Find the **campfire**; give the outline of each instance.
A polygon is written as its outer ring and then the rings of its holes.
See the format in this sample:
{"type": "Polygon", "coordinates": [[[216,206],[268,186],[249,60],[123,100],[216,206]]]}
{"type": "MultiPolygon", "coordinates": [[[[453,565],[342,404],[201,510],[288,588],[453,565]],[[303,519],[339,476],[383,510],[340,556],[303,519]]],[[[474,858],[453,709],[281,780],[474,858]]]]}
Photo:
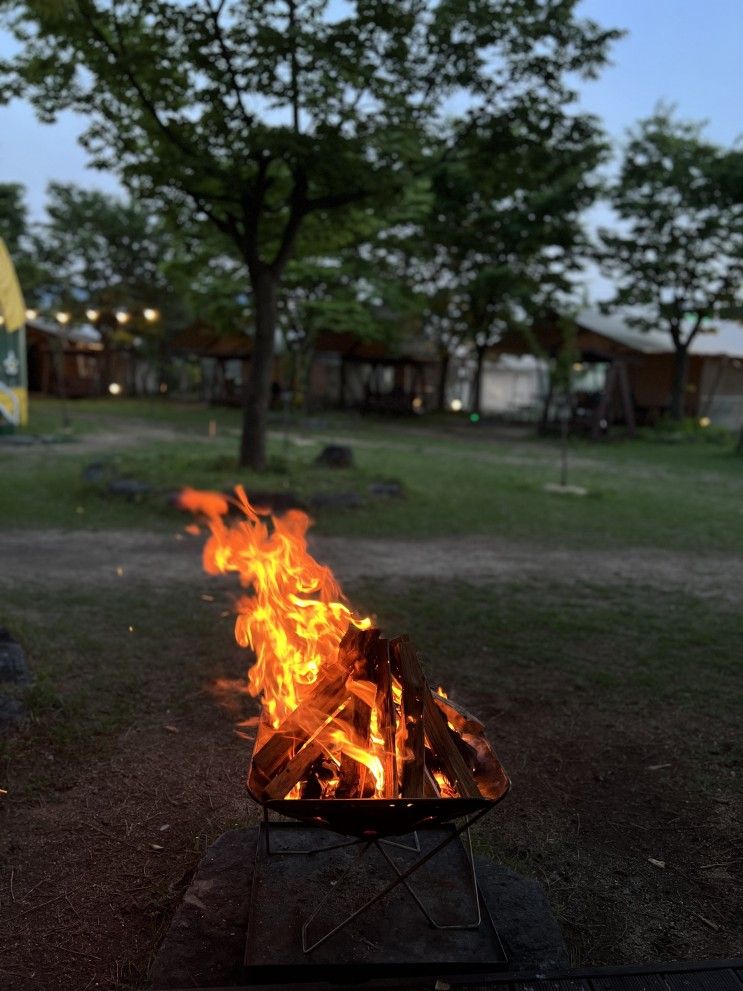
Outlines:
{"type": "Polygon", "coordinates": [[[330,569],[316,561],[308,551],[306,535],[311,522],[306,514],[295,509],[279,516],[251,504],[242,487],[232,497],[189,489],[180,494],[181,507],[202,516],[211,532],[203,551],[204,567],[209,574],[236,573],[244,592],[237,601],[236,641],[255,652],[255,662],[248,672],[248,692],[263,701],[248,782],[249,793],[261,804],[280,803],[282,812],[293,816],[292,807],[327,808],[344,800],[377,800],[378,804],[413,809],[420,799],[451,800],[452,810],[459,805],[498,801],[508,789],[508,779],[485,738],[483,724],[439,690],[430,689],[415,648],[407,635],[386,639],[370,618],[354,613],[330,569]]]}

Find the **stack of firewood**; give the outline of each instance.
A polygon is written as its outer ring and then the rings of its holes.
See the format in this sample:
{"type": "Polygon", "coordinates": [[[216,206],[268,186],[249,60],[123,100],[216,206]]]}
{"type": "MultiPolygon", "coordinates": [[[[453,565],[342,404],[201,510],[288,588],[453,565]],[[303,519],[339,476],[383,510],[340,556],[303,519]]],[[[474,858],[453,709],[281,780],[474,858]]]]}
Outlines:
{"type": "Polygon", "coordinates": [[[251,767],[250,788],[260,801],[286,798],[386,798],[487,797],[501,769],[485,739],[483,725],[455,703],[430,689],[414,647],[407,636],[386,640],[378,629],[360,630],[352,625],[341,642],[336,663],[322,666],[318,679],[296,707],[276,729],[264,721],[259,728],[251,767]],[[384,771],[381,789],[368,765],[352,753],[376,754],[384,771]],[[349,747],[338,743],[339,735],[353,744],[349,747]]]}

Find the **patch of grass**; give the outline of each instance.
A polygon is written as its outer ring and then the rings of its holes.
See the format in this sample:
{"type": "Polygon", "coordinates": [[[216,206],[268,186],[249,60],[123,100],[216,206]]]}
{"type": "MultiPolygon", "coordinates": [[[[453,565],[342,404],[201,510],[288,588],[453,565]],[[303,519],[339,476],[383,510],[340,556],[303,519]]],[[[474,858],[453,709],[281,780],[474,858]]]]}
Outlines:
{"type": "Polygon", "coordinates": [[[580,500],[545,493],[543,485],[558,478],[559,451],[556,443],[527,437],[515,440],[492,430],[426,426],[424,421],[384,421],[341,415],[283,425],[279,419],[271,436],[269,470],[259,474],[237,468],[238,412],[130,401],[81,405],[81,424],[102,409],[95,423],[122,435],[121,446],[75,451],[74,445],[28,450],[0,449],[0,518],[6,526],[133,526],[159,528],[178,526],[182,520],[166,503],[167,494],[185,485],[227,489],[240,482],[250,491],[292,491],[309,502],[316,493],[353,491],[362,503],[356,510],[316,509],[319,532],[348,535],[422,538],[441,535],[492,534],[551,545],[612,547],[639,546],[695,551],[732,551],[743,546],[743,459],[734,456],[732,438],[729,444],[662,445],[641,440],[601,444],[575,440],[570,443],[570,481],[588,488],[589,496],[580,500]],[[140,479],[154,487],[151,495],[129,502],[82,480],[84,465],[102,459],[111,473],[140,479]],[[322,443],[335,440],[353,444],[356,465],[347,471],[322,468],[313,463],[322,443]],[[405,498],[382,498],[369,495],[370,482],[394,478],[404,486],[405,498]],[[137,425],[155,421],[176,428],[173,440],[138,438],[137,425]],[[221,423],[217,436],[209,441],[207,426],[212,417],[221,423]]]}
{"type": "Polygon", "coordinates": [[[142,595],[141,589],[99,591],[93,586],[52,589],[41,585],[6,590],[0,609],[0,624],[9,627],[27,652],[34,681],[23,694],[29,716],[24,730],[1,743],[5,753],[0,754],[0,784],[16,794],[42,794],[71,785],[86,764],[102,759],[116,746],[117,734],[134,723],[158,718],[167,723],[166,714],[208,704],[202,696],[210,680],[225,675],[224,662],[240,652],[231,634],[232,618],[220,616],[225,606],[202,600],[194,588],[171,588],[142,595]]]}
{"type": "Polygon", "coordinates": [[[430,581],[400,585],[370,581],[353,586],[353,601],[376,611],[380,625],[392,633],[409,632],[424,656],[431,680],[439,679],[468,697],[504,700],[525,697],[546,700],[561,694],[582,694],[593,705],[641,710],[661,706],[676,706],[731,722],[739,717],[739,701],[743,694],[743,673],[738,650],[743,636],[743,619],[734,607],[674,591],[669,593],[638,585],[547,584],[537,580],[525,583],[474,584],[460,581],[430,581]]]}

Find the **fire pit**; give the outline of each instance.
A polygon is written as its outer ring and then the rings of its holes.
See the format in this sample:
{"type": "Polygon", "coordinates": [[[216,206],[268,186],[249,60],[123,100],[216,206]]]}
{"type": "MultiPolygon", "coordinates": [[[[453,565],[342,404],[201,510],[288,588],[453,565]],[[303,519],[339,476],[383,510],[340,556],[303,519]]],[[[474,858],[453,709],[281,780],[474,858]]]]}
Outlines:
{"type": "Polygon", "coordinates": [[[439,690],[431,691],[416,651],[407,635],[386,640],[370,619],[352,612],[330,570],[314,560],[305,543],[310,518],[296,510],[277,518],[251,505],[241,488],[234,499],[187,489],[181,496],[181,505],[204,516],[211,533],[204,550],[204,565],[210,573],[237,572],[245,592],[238,602],[235,632],[238,642],[253,649],[257,660],[248,673],[248,690],[263,701],[247,783],[249,795],[264,809],[262,856],[310,853],[358,845],[360,859],[373,848],[381,854],[394,873],[391,881],[318,939],[308,940],[307,931],[320,908],[314,911],[303,927],[303,952],[310,953],[372,905],[403,884],[431,924],[439,928],[471,928],[480,925],[482,915],[470,840],[468,846],[475,917],[460,923],[438,923],[412,887],[411,876],[461,835],[508,793],[509,779],[485,738],[483,724],[439,690]],[[352,838],[303,851],[271,849],[272,813],[352,838]],[[412,832],[418,859],[400,867],[389,851],[412,832]],[[417,830],[439,830],[438,841],[421,846],[417,830]],[[227,520],[234,508],[242,515],[236,522],[227,520]]]}

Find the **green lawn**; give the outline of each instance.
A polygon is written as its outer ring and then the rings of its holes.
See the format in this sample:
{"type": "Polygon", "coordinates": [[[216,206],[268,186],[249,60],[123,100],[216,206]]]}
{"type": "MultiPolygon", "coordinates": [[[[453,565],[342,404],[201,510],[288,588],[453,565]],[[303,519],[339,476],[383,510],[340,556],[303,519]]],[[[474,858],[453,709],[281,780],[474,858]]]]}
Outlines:
{"type": "MultiPolygon", "coordinates": [[[[384,421],[337,415],[285,423],[280,416],[273,422],[269,471],[258,475],[236,468],[239,411],[186,407],[159,401],[70,403],[71,443],[16,450],[0,446],[0,519],[13,526],[116,526],[173,527],[179,517],[166,503],[167,495],[185,484],[227,489],[239,482],[250,491],[290,491],[309,502],[315,494],[337,490],[357,492],[364,504],[355,510],[319,509],[315,512],[320,532],[333,534],[424,537],[449,534],[495,534],[556,545],[608,547],[639,546],[701,551],[734,551],[743,548],[743,457],[735,455],[733,437],[716,443],[666,443],[644,440],[592,444],[578,439],[570,443],[570,481],[589,489],[585,498],[552,495],[542,490],[545,483],[558,479],[559,450],[556,442],[528,438],[514,439],[485,425],[473,426],[457,420],[384,421]],[[153,493],[136,502],[126,502],[83,480],[84,466],[100,460],[107,473],[134,477],[153,486],[153,493]],[[356,466],[348,471],[333,471],[312,465],[322,443],[333,439],[353,442],[356,466]],[[392,500],[369,496],[368,486],[376,480],[401,481],[406,497],[392,500]],[[119,432],[123,441],[92,450],[81,449],[105,432],[119,432]],[[171,435],[137,442],[138,432],[155,427],[171,435]],[[208,421],[217,420],[217,437],[208,438],[208,421]]],[[[48,401],[32,403],[32,422],[50,428],[59,405],[48,401]]]]}

